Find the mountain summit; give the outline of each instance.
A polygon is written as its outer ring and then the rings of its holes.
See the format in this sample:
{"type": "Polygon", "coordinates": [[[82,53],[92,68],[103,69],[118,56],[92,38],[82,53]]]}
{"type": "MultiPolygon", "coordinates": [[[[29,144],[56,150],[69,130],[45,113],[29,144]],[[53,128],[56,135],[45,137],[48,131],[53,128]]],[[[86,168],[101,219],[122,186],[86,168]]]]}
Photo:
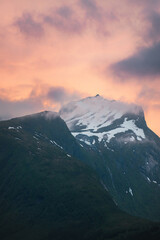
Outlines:
{"type": "Polygon", "coordinates": [[[103,141],[105,144],[117,135],[121,133],[131,132],[130,138],[124,139],[124,141],[143,141],[146,137],[142,128],[140,125],[140,120],[143,120],[143,123],[145,126],[144,115],[143,111],[141,107],[133,104],[127,104],[122,102],[116,101],[111,101],[104,98],[98,95],[94,97],[89,97],[76,102],[73,102],[63,107],[60,112],[61,117],[65,120],[73,135],[83,141],[84,140],[86,144],[92,144],[96,142],[96,141],[101,142],[103,141]],[[82,137],[87,135],[87,138],[82,137]]]}
{"type": "Polygon", "coordinates": [[[118,101],[110,101],[98,95],[94,97],[89,97],[76,102],[72,102],[64,106],[60,111],[60,115],[66,122],[73,135],[85,150],[86,149],[94,152],[95,156],[93,159],[94,163],[94,167],[91,162],[88,164],[92,165],[99,175],[104,186],[109,191],[117,205],[124,210],[132,214],[154,220],[160,220],[160,207],[159,203],[160,195],[160,138],[148,128],[145,119],[143,109],[139,106],[132,104],[128,104],[118,101]]]}

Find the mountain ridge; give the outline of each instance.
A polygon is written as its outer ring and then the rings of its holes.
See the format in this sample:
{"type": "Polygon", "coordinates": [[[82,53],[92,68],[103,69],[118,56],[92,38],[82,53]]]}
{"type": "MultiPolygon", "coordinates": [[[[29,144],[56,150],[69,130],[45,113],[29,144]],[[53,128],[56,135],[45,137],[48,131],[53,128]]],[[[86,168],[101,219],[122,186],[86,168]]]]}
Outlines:
{"type": "MultiPolygon", "coordinates": [[[[0,122],[0,212],[0,238],[3,240],[18,240],[22,239],[27,240],[47,240],[54,239],[59,240],[64,239],[85,239],[87,240],[110,239],[114,240],[123,239],[131,240],[135,238],[140,239],[149,239],[154,237],[158,240],[160,229],[158,225],[145,220],[130,216],[119,209],[112,200],[109,193],[105,190],[104,185],[100,183],[100,179],[90,167],[75,158],[76,152],[73,152],[73,155],[69,155],[66,149],[76,148],[77,141],[71,134],[64,121],[57,117],[48,120],[45,116],[46,112],[35,115],[31,117],[18,118],[3,122],[0,122]]],[[[84,151],[83,147],[79,148],[84,151]]]]}
{"type": "Polygon", "coordinates": [[[97,158],[96,167],[102,170],[97,170],[97,172],[116,203],[117,203],[119,207],[133,215],[139,216],[158,221],[160,220],[160,207],[158,201],[160,197],[160,138],[148,128],[142,108],[135,105],[122,105],[124,104],[106,100],[99,96],[84,99],[76,102],[70,103],[60,109],[60,115],[66,122],[73,135],[82,146],[86,149],[92,149],[95,153],[97,158]],[[131,111],[127,110],[131,107],[131,111]],[[117,114],[117,108],[119,111],[117,114]]]}

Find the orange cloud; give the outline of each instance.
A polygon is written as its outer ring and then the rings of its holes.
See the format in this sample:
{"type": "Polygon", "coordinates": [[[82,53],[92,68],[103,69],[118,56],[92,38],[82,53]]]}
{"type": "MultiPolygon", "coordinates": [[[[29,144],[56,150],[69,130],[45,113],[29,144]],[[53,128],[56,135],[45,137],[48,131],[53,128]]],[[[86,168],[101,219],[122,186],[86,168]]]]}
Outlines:
{"type": "Polygon", "coordinates": [[[16,114],[24,114],[24,108],[35,112],[44,108],[56,110],[62,102],[68,101],[79,97],[99,94],[111,99],[120,99],[129,102],[135,102],[142,105],[145,110],[148,124],[160,135],[158,119],[160,112],[159,107],[160,103],[158,81],[158,77],[153,81],[152,75],[148,72],[152,64],[146,69],[147,58],[153,64],[153,73],[155,73],[155,67],[159,65],[159,58],[157,58],[156,65],[149,53],[146,58],[141,49],[152,49],[159,44],[159,35],[157,29],[159,29],[160,9],[160,2],[155,0],[153,5],[150,1],[135,1],[125,0],[122,2],[117,1],[79,0],[75,1],[71,0],[64,0],[59,2],[38,0],[33,1],[21,0],[13,1],[2,1],[0,12],[1,16],[0,31],[0,73],[1,77],[0,94],[1,108],[5,105],[6,113],[20,105],[18,113],[15,109],[16,114]],[[140,65],[141,62],[141,68],[139,71],[145,70],[148,80],[144,85],[142,77],[140,81],[140,74],[133,74],[140,65]],[[125,81],[117,81],[117,74],[127,69],[129,72],[125,81]],[[111,64],[117,64],[116,77],[110,70],[111,64]],[[134,68],[127,68],[128,64],[133,65],[133,60],[136,61],[134,68]],[[144,61],[137,60],[136,56],[145,57],[144,61]]]}

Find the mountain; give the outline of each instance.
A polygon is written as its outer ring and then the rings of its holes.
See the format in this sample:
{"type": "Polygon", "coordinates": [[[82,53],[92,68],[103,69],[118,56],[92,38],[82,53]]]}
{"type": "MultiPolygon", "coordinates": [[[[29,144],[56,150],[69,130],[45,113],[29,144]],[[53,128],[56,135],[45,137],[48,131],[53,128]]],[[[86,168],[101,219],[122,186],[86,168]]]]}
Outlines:
{"type": "Polygon", "coordinates": [[[158,240],[160,235],[160,225],[131,216],[121,211],[115,204],[94,170],[81,161],[75,158],[71,153],[78,155],[85,160],[91,154],[92,150],[85,150],[71,134],[65,123],[57,114],[46,111],[36,114],[0,122],[0,240],[42,240],[83,239],[87,240],[110,239],[116,240],[121,239],[133,240],[134,239],[153,239],[158,240]]]}
{"type": "Polygon", "coordinates": [[[158,136],[148,128],[145,119],[143,109],[139,106],[132,104],[128,104],[117,101],[110,101],[98,95],[94,97],[89,97],[76,102],[72,102],[64,106],[60,111],[60,115],[66,122],[73,135],[84,149],[94,152],[96,156],[94,166],[90,163],[87,164],[91,165],[97,171],[106,189],[107,189],[118,206],[122,209],[133,215],[150,219],[156,221],[160,221],[160,206],[159,202],[160,196],[160,140],[158,136]]]}

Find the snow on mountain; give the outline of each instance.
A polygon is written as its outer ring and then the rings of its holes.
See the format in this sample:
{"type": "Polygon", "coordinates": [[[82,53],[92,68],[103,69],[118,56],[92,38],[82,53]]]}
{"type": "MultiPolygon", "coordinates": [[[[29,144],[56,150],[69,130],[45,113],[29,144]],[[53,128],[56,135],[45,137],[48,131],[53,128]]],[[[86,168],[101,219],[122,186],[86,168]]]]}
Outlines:
{"type": "MultiPolygon", "coordinates": [[[[145,135],[143,130],[139,128],[135,125],[135,121],[133,120],[127,120],[127,118],[125,118],[124,122],[120,126],[120,127],[114,129],[106,132],[99,133],[92,131],[94,132],[89,131],[73,132],[72,133],[75,137],[79,134],[86,135],[89,137],[95,136],[99,138],[98,139],[100,142],[105,137],[107,142],[111,142],[110,141],[116,134],[126,132],[129,130],[133,131],[137,137],[138,142],[139,141],[142,141],[142,139],[145,139],[145,135]]],[[[130,141],[134,141],[135,139],[132,135],[130,138],[130,141]]]]}
{"type": "MultiPolygon", "coordinates": [[[[78,136],[82,136],[80,140],[85,142],[86,144],[91,145],[91,141],[83,136],[92,137],[96,137],[100,143],[104,138],[106,142],[110,142],[111,139],[115,137],[119,133],[124,133],[130,130],[134,135],[129,137],[128,141],[136,141],[134,140],[142,141],[145,137],[144,131],[136,125],[136,119],[128,119],[126,116],[121,124],[117,125],[113,128],[105,130],[105,128],[111,126],[116,120],[121,119],[124,115],[128,113],[138,115],[143,111],[141,107],[134,104],[129,104],[118,101],[111,101],[104,98],[98,95],[94,97],[90,97],[83,99],[79,101],[72,102],[63,107],[60,111],[60,115],[66,122],[73,135],[76,137],[78,136]]],[[[92,141],[92,145],[96,142],[92,141]]]]}

